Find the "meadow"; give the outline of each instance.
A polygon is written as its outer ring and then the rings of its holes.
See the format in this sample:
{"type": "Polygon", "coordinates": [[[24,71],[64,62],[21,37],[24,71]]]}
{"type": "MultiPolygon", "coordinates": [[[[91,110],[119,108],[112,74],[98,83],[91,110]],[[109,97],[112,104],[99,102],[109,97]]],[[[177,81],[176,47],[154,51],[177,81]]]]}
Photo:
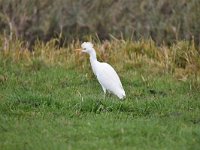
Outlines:
{"type": "Polygon", "coordinates": [[[80,47],[80,41],[75,41],[66,47],[57,47],[57,38],[45,43],[37,41],[32,52],[26,48],[24,43],[16,40],[6,44],[1,38],[0,65],[0,150],[17,149],[88,149],[182,149],[199,149],[200,145],[200,104],[199,97],[200,83],[199,79],[200,69],[199,50],[195,45],[193,41],[179,41],[170,46],[162,45],[158,47],[152,39],[135,41],[120,40],[114,38],[110,41],[101,42],[96,39],[88,39],[94,43],[100,61],[105,61],[111,64],[117,71],[121,79],[126,92],[127,97],[124,101],[120,101],[117,97],[108,94],[104,100],[102,89],[91,71],[88,56],[74,52],[74,49],[80,47]]]}

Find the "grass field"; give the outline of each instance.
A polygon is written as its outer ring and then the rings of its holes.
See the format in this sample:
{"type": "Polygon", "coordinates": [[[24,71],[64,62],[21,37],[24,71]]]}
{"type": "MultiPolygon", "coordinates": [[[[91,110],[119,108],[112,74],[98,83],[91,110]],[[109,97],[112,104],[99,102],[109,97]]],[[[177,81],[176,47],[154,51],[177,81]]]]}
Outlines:
{"type": "MultiPolygon", "coordinates": [[[[8,54],[1,53],[0,66],[0,150],[15,149],[29,149],[87,149],[180,149],[199,149],[200,145],[200,103],[199,80],[192,81],[192,75],[185,80],[178,80],[174,74],[156,72],[157,67],[145,69],[148,66],[137,67],[138,64],[131,64],[129,60],[123,64],[119,57],[114,58],[114,52],[108,53],[112,56],[108,60],[115,67],[120,76],[127,95],[126,101],[119,101],[118,98],[112,95],[107,95],[106,99],[103,98],[103,91],[92,73],[86,56],[80,56],[80,63],[73,60],[79,56],[72,54],[74,56],[68,61],[63,59],[63,62],[71,62],[71,65],[60,65],[59,63],[49,64],[42,60],[34,58],[33,60],[25,59],[19,59],[12,51],[8,54]]],[[[42,55],[38,54],[37,58],[42,55]]]]}

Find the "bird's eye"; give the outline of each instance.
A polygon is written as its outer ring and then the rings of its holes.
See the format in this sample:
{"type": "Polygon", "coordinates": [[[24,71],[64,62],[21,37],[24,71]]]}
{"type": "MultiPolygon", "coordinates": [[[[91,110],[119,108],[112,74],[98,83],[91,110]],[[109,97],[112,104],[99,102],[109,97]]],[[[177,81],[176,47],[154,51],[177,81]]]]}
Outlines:
{"type": "Polygon", "coordinates": [[[86,48],[83,49],[86,50],[86,48]]]}

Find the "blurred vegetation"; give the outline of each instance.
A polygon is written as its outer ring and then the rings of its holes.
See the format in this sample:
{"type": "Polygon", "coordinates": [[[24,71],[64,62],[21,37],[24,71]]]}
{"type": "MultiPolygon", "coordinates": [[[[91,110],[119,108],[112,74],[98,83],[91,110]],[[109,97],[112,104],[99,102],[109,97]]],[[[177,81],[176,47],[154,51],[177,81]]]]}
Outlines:
{"type": "Polygon", "coordinates": [[[0,0],[0,33],[5,36],[10,40],[14,38],[26,41],[29,46],[34,44],[37,39],[45,41],[49,41],[52,38],[59,37],[61,46],[67,42],[71,42],[75,39],[85,40],[88,35],[97,35],[100,40],[110,39],[111,35],[118,38],[122,38],[137,40],[143,38],[151,38],[159,44],[164,42],[168,44],[178,40],[189,40],[194,39],[196,45],[200,43],[200,0],[176,0],[178,1],[170,0],[137,0],[133,1],[129,0],[81,0],[55,0],[57,1],[49,0],[0,0]]]}

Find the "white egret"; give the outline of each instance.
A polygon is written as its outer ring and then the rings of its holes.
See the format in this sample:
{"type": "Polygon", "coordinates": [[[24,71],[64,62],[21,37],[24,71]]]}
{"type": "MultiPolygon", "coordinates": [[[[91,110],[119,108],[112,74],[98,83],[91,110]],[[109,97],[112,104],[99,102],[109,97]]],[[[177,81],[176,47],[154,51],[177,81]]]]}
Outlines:
{"type": "Polygon", "coordinates": [[[102,87],[104,94],[106,94],[106,90],[111,93],[112,93],[118,97],[120,99],[124,99],[126,95],[122,85],[119,77],[116,72],[111,65],[107,64],[109,63],[100,62],[97,60],[96,55],[95,49],[93,48],[93,44],[89,42],[85,42],[81,44],[82,49],[75,49],[82,52],[87,53],[90,55],[90,61],[93,72],[97,78],[102,87]]]}

